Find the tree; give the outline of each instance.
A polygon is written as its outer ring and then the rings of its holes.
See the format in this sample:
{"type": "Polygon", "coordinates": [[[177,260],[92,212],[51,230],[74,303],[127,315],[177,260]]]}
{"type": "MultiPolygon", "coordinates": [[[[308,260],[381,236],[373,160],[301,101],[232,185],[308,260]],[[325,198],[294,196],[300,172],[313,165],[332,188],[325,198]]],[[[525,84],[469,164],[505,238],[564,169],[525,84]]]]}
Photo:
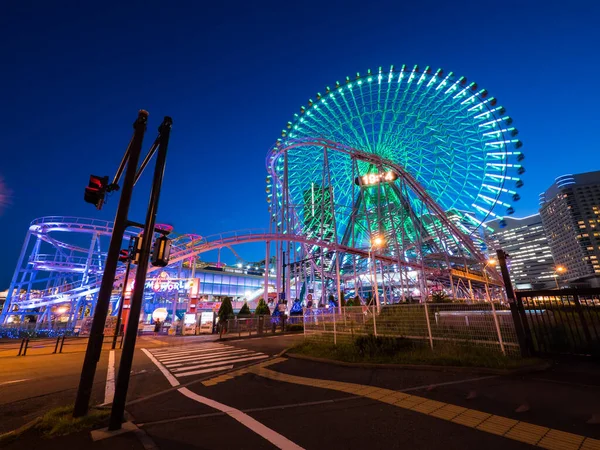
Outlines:
{"type": "Polygon", "coordinates": [[[234,316],[233,308],[232,307],[231,300],[229,297],[225,297],[218,312],[220,333],[220,338],[227,330],[227,321],[229,318],[234,316]]]}
{"type": "Polygon", "coordinates": [[[290,310],[290,316],[300,315],[304,315],[303,314],[302,302],[298,299],[297,298],[290,310]]]}
{"type": "Polygon", "coordinates": [[[270,310],[268,306],[265,302],[264,299],[261,299],[258,304],[255,310],[255,315],[258,316],[265,315],[269,315],[271,314],[270,310]]]}
{"type": "Polygon", "coordinates": [[[247,302],[246,301],[238,313],[238,317],[250,316],[251,314],[251,312],[247,304],[247,302]]]}
{"type": "Polygon", "coordinates": [[[334,297],[333,294],[330,294],[328,297],[328,303],[333,306],[337,307],[337,302],[334,297]]]}

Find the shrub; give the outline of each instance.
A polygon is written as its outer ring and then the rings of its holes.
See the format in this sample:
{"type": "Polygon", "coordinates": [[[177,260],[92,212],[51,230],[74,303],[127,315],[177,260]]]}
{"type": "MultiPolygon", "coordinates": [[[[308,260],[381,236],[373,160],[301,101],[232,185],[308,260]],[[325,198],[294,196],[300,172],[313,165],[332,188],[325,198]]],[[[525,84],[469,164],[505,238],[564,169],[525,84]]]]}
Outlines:
{"type": "Polygon", "coordinates": [[[223,301],[220,308],[218,312],[219,322],[223,323],[228,319],[234,316],[234,314],[230,298],[226,297],[223,301]]]}
{"type": "Polygon", "coordinates": [[[249,316],[251,315],[251,312],[246,302],[245,302],[238,314],[238,317],[249,316]]]}
{"type": "Polygon", "coordinates": [[[291,324],[286,327],[287,329],[287,331],[303,331],[304,329],[303,325],[301,324],[291,324]]]}
{"type": "Polygon", "coordinates": [[[413,343],[409,339],[403,338],[375,336],[370,334],[366,336],[359,336],[354,340],[354,344],[361,356],[367,356],[371,357],[376,356],[392,356],[401,351],[413,348],[413,343]]]}
{"type": "Polygon", "coordinates": [[[265,315],[269,315],[272,313],[271,312],[268,306],[265,302],[264,299],[261,299],[258,304],[255,310],[255,314],[256,316],[265,315]]]}

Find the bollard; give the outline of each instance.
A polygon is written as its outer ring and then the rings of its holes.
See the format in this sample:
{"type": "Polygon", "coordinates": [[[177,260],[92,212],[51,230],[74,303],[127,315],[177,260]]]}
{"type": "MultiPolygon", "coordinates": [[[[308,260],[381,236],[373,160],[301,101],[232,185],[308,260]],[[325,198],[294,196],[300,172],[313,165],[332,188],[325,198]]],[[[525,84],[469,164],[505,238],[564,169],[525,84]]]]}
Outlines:
{"type": "Polygon", "coordinates": [[[55,347],[53,353],[54,354],[56,354],[59,346],[60,340],[60,336],[58,336],[56,342],[55,347]]]}
{"type": "Polygon", "coordinates": [[[59,353],[62,353],[65,337],[64,334],[61,339],[60,350],[59,348],[59,353]]]}
{"type": "Polygon", "coordinates": [[[22,338],[22,339],[19,351],[17,356],[21,356],[23,348],[25,342],[25,338],[22,338]]]}
{"type": "Polygon", "coordinates": [[[26,354],[29,342],[29,338],[26,338],[25,340],[25,344],[23,352],[23,355],[21,356],[26,356],[26,354]]]}

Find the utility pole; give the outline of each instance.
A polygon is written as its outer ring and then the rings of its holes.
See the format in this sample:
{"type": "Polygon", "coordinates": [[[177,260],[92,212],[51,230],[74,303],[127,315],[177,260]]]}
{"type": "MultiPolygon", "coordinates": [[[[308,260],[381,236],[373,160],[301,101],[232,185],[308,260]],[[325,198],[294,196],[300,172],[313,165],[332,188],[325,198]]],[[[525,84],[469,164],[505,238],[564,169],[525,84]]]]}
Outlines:
{"type": "Polygon", "coordinates": [[[167,116],[159,128],[159,143],[151,193],[145,222],[138,267],[136,272],[135,285],[131,300],[130,311],[119,367],[108,430],[120,430],[123,419],[127,393],[135,347],[139,318],[143,300],[144,289],[157,213],[161,188],[165,169],[169,138],[173,120],[167,116]]]}
{"type": "Polygon", "coordinates": [[[134,135],[126,152],[118,172],[117,181],[126,162],[127,166],[119,203],[114,222],[113,229],[98,297],[82,370],[73,412],[73,417],[80,417],[87,414],[97,365],[101,353],[104,337],[103,333],[107,315],[122,242],[127,223],[128,215],[138,163],[146,127],[148,115],[146,111],[140,110],[134,125],[134,135]]]}

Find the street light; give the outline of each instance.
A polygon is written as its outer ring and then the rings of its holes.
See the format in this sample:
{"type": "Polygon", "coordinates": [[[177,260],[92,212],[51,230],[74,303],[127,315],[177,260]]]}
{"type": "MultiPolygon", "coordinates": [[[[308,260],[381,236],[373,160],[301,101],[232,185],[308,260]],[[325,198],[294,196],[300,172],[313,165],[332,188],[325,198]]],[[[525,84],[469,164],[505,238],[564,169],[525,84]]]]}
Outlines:
{"type": "Polygon", "coordinates": [[[384,244],[384,240],[381,237],[377,236],[372,239],[370,248],[369,253],[369,260],[373,263],[373,267],[372,272],[374,276],[374,280],[373,284],[375,289],[375,300],[378,313],[380,310],[380,302],[378,290],[377,279],[376,280],[377,274],[377,267],[375,262],[372,257],[373,249],[379,247],[380,247],[384,244]]]}
{"type": "Polygon", "coordinates": [[[555,274],[554,276],[556,284],[556,288],[559,289],[560,289],[559,284],[558,277],[559,279],[560,274],[566,272],[566,268],[563,266],[556,266],[555,269],[555,274]]]}
{"type": "Polygon", "coordinates": [[[485,267],[484,265],[483,271],[485,278],[486,282],[485,283],[486,294],[489,302],[490,302],[491,304],[492,300],[489,290],[489,278],[487,272],[487,267],[490,266],[496,266],[498,262],[496,259],[490,257],[486,262],[485,267]]]}

